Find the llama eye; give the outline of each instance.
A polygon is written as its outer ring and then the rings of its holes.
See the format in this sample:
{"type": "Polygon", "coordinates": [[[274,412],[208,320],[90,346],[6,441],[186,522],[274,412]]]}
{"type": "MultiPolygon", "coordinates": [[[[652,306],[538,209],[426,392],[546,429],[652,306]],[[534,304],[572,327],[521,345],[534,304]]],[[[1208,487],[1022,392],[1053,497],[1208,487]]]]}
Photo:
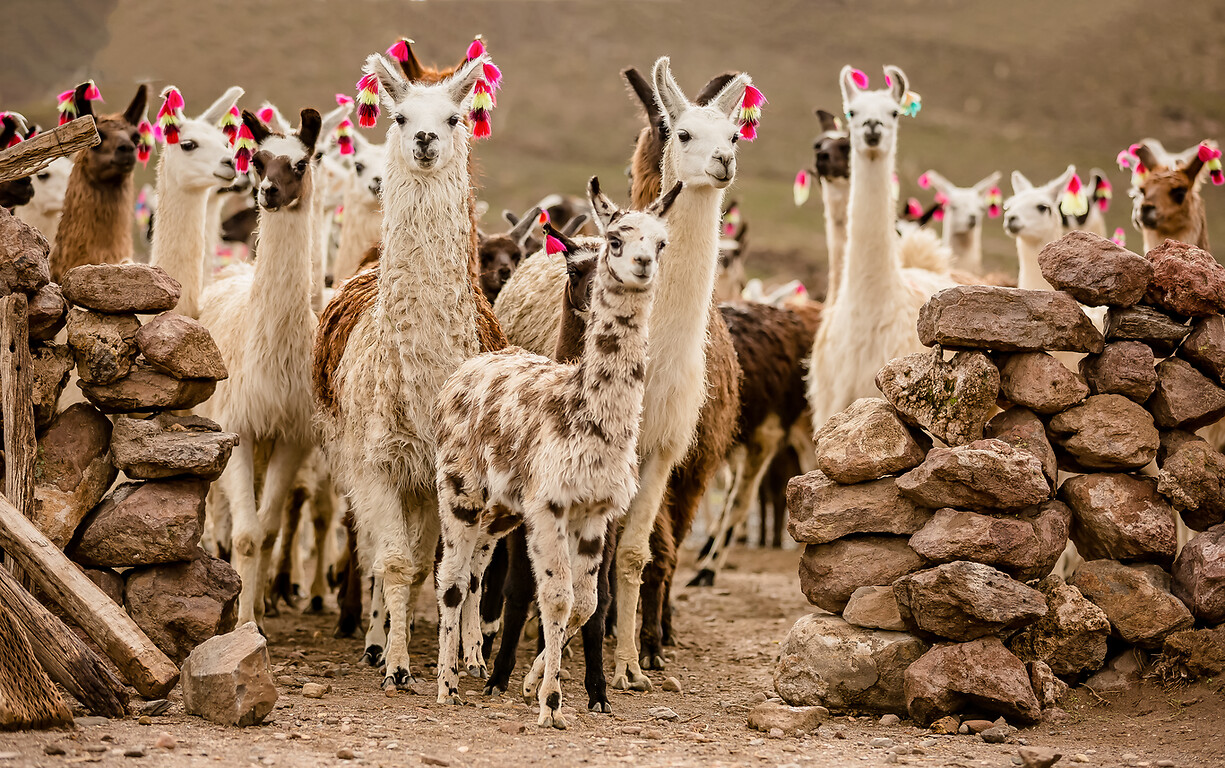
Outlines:
{"type": "Polygon", "coordinates": [[[36,178],[40,180],[47,180],[50,176],[50,172],[44,172],[36,174],[36,178]]]}
{"type": "Polygon", "coordinates": [[[403,114],[396,114],[394,119],[397,124],[401,126],[405,125],[406,119],[403,114]]]}
{"type": "Polygon", "coordinates": [[[689,132],[682,130],[678,131],[676,135],[679,141],[683,143],[687,143],[691,138],[689,132]]]}
{"type": "Polygon", "coordinates": [[[1173,202],[1180,205],[1184,202],[1187,192],[1186,188],[1175,188],[1170,191],[1170,197],[1173,202]]]}
{"type": "Polygon", "coordinates": [[[447,121],[449,126],[454,128],[459,124],[460,120],[460,115],[452,115],[447,121]]]}
{"type": "Polygon", "coordinates": [[[610,247],[614,252],[619,250],[622,245],[621,241],[617,238],[611,236],[608,241],[610,247]]]}
{"type": "Polygon", "coordinates": [[[1045,204],[1038,204],[1037,209],[1039,213],[1046,214],[1051,210],[1049,206],[1045,204]]]}
{"type": "Polygon", "coordinates": [[[739,141],[740,137],[740,133],[734,133],[730,138],[731,144],[735,144],[739,141]]]}
{"type": "Polygon", "coordinates": [[[895,120],[899,117],[899,113],[897,110],[893,110],[895,111],[892,111],[892,116],[895,120]]]}
{"type": "Polygon", "coordinates": [[[360,174],[364,172],[365,168],[364,164],[359,162],[355,162],[354,167],[356,173],[360,174]]]}
{"type": "Polygon", "coordinates": [[[850,119],[854,119],[855,115],[856,114],[854,110],[848,110],[846,113],[847,118],[850,119]]]}
{"type": "Polygon", "coordinates": [[[197,144],[193,141],[187,140],[183,140],[178,143],[180,147],[184,152],[189,152],[193,151],[197,148],[197,144]]]}
{"type": "Polygon", "coordinates": [[[318,161],[322,159],[324,155],[324,154],[321,150],[314,155],[314,160],[318,161]]]}
{"type": "Polygon", "coordinates": [[[307,169],[308,164],[306,159],[301,159],[296,165],[296,170],[299,175],[304,174],[307,169]]]}
{"type": "Polygon", "coordinates": [[[666,241],[662,241],[657,244],[657,254],[661,253],[666,246],[667,245],[666,241]]]}

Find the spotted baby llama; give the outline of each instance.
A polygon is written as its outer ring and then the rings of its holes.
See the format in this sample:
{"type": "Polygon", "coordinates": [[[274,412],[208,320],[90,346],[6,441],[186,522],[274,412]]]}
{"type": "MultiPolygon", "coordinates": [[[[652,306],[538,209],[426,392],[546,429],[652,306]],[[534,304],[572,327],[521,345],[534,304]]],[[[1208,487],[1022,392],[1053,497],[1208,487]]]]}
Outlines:
{"type": "Polygon", "coordinates": [[[316,320],[310,307],[313,173],[311,161],[322,124],[318,111],[303,108],[298,129],[289,135],[275,133],[248,110],[241,116],[258,149],[249,161],[259,180],[259,255],[254,268],[237,269],[208,287],[201,297],[200,322],[210,330],[231,374],[198,410],[241,438],[216,487],[232,514],[232,562],[242,581],[238,610],[238,622],[262,621],[267,580],[271,577],[272,551],[292,485],[313,441],[310,363],[316,320]],[[256,497],[255,459],[257,443],[269,456],[258,501],[256,497]]]}
{"type": "Polygon", "coordinates": [[[439,394],[437,480],[444,545],[438,579],[440,622],[438,701],[459,704],[457,663],[461,638],[468,673],[483,677],[478,602],[480,581],[492,551],[493,540],[523,523],[534,573],[545,648],[524,680],[524,697],[538,696],[540,710],[538,724],[566,728],[561,712],[560,661],[562,648],[595,611],[600,560],[607,523],[625,514],[637,489],[637,446],[648,361],[648,327],[657,261],[666,244],[667,228],[663,220],[682,189],[681,181],[643,212],[623,211],[599,191],[598,179],[592,177],[588,192],[605,242],[597,257],[583,353],[578,363],[561,363],[514,348],[468,360],[447,380],[439,394]]]}

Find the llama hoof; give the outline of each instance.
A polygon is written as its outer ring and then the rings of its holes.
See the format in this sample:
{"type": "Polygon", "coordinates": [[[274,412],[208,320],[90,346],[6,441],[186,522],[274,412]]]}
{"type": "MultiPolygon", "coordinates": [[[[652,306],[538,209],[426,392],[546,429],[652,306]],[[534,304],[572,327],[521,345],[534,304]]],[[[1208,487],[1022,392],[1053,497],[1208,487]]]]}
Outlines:
{"type": "Polygon", "coordinates": [[[483,680],[488,678],[487,668],[483,665],[478,666],[476,665],[469,665],[467,668],[467,674],[470,678],[483,680]]]}
{"type": "Polygon", "coordinates": [[[359,625],[358,621],[352,617],[347,617],[342,615],[339,621],[333,636],[336,638],[351,638],[355,636],[359,625]]]}
{"type": "Polygon", "coordinates": [[[303,612],[310,614],[317,614],[323,612],[323,598],[320,596],[313,596],[303,612]]]}
{"type": "Polygon", "coordinates": [[[664,670],[666,662],[661,654],[653,654],[643,656],[640,661],[640,665],[643,669],[658,670],[664,670]]]}
{"type": "Polygon", "coordinates": [[[487,696],[499,696],[504,695],[507,690],[505,686],[491,683],[485,687],[483,693],[487,696]]]}
{"type": "Polygon", "coordinates": [[[383,648],[379,645],[372,645],[367,647],[359,662],[372,667],[380,667],[383,663],[383,648]]]}
{"type": "Polygon", "coordinates": [[[551,726],[556,729],[561,730],[567,730],[568,724],[563,715],[558,711],[549,709],[546,707],[541,710],[538,720],[538,726],[543,727],[551,726]]]}
{"type": "Polygon", "coordinates": [[[383,680],[382,687],[384,691],[402,690],[412,692],[413,690],[413,685],[416,681],[407,669],[401,667],[393,670],[388,670],[383,680]]]}
{"type": "Polygon", "coordinates": [[[605,714],[611,714],[612,709],[607,697],[601,694],[590,698],[588,708],[590,712],[605,714]]]}
{"type": "Polygon", "coordinates": [[[714,585],[715,572],[710,569],[704,568],[699,571],[687,585],[690,587],[710,587],[714,585]]]}
{"type": "Polygon", "coordinates": [[[630,690],[644,692],[649,692],[653,689],[649,678],[640,672],[626,671],[628,672],[615,676],[612,682],[612,688],[620,690],[630,690]]]}
{"type": "Polygon", "coordinates": [[[437,703],[442,704],[447,704],[457,706],[463,706],[464,702],[463,701],[457,692],[451,692],[453,693],[440,695],[438,698],[437,703]]]}

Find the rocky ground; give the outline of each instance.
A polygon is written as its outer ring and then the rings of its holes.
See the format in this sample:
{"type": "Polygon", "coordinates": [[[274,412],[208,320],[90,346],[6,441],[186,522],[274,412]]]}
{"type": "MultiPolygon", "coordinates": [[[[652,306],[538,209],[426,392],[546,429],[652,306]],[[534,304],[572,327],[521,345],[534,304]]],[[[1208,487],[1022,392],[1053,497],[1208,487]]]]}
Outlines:
{"type": "MultiPolygon", "coordinates": [[[[222,728],[184,714],[177,688],[166,712],[116,721],[83,719],[76,732],[0,734],[0,768],[95,762],[106,764],[243,765],[256,763],[294,768],[322,765],[496,766],[539,762],[558,766],[578,764],[824,766],[903,764],[929,766],[1012,766],[1022,744],[1054,749],[1065,755],[1058,765],[1111,766],[1217,766],[1225,764],[1225,698],[1220,680],[1193,686],[1162,687],[1153,681],[1134,692],[1099,697],[1081,687],[1063,701],[1068,719],[1016,732],[1005,744],[987,744],[981,737],[938,735],[907,722],[882,726],[875,717],[832,717],[813,734],[798,738],[771,738],[746,726],[748,710],[772,692],[771,671],[780,641],[797,618],[811,610],[796,586],[797,552],[739,551],[716,589],[681,589],[677,606],[682,645],[665,673],[651,673],[656,687],[651,694],[612,692],[613,715],[588,715],[581,684],[581,659],[566,662],[575,677],[564,685],[568,704],[577,705],[569,731],[536,728],[536,715],[515,696],[487,700],[473,681],[461,685],[471,706],[458,708],[436,705],[431,686],[423,683],[420,695],[397,694],[390,698],[378,690],[379,674],[357,664],[361,642],[331,638],[335,615],[311,616],[286,615],[270,620],[270,649],[281,693],[275,711],[263,725],[246,729],[222,728]],[[332,686],[322,699],[305,698],[300,685],[308,681],[332,686]],[[667,676],[676,676],[682,692],[663,691],[667,676]]],[[[418,610],[414,667],[432,677],[434,619],[430,611],[418,610]]],[[[523,653],[514,680],[518,684],[528,656],[523,653]]]]}

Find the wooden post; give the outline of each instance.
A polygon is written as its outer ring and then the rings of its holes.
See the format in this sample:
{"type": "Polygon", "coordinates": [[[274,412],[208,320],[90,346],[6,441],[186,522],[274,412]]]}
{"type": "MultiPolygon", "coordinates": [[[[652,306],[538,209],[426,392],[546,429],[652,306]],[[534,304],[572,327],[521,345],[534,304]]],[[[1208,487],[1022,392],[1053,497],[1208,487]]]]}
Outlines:
{"type": "Polygon", "coordinates": [[[92,713],[112,718],[125,717],[128,696],[123,684],[103,663],[99,657],[66,625],[33,597],[4,569],[0,567],[0,600],[25,631],[36,659],[52,680],[65,688],[92,713]]]}
{"type": "Polygon", "coordinates": [[[38,729],[72,725],[73,719],[59,692],[35,659],[30,641],[5,602],[0,602],[0,730],[38,729]]]}
{"type": "Polygon", "coordinates": [[[156,647],[121,607],[117,605],[91,581],[44,535],[4,497],[0,495],[0,545],[25,571],[36,585],[83,629],[116,665],[126,680],[145,697],[161,698],[173,688],[179,677],[179,669],[161,650],[156,647]]]}
{"type": "Polygon", "coordinates": [[[40,134],[0,152],[0,183],[33,175],[59,157],[74,154],[81,150],[98,144],[100,140],[93,117],[86,115],[54,129],[40,134]]]}
{"type": "Polygon", "coordinates": [[[3,415],[3,440],[5,455],[5,483],[4,494],[25,517],[32,518],[34,495],[34,469],[37,452],[34,424],[30,352],[28,338],[28,303],[25,294],[13,293],[0,299],[0,405],[3,415]]]}

